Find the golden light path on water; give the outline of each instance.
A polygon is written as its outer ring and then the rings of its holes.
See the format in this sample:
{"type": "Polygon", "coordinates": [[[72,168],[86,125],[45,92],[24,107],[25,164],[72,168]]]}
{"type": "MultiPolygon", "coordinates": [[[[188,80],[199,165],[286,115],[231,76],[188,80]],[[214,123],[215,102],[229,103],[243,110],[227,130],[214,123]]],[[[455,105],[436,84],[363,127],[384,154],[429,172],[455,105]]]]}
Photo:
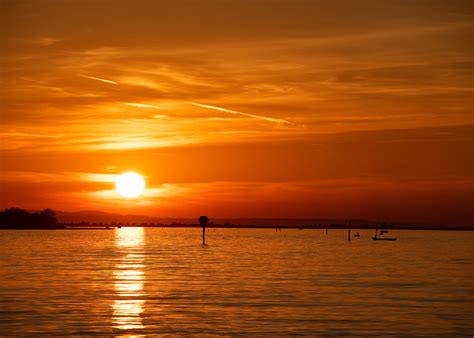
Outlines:
{"type": "Polygon", "coordinates": [[[426,231],[390,230],[389,235],[399,239],[392,242],[372,241],[373,230],[360,230],[360,238],[353,238],[349,243],[346,230],[314,230],[218,229],[207,234],[207,246],[201,246],[200,229],[129,227],[115,230],[61,231],[33,230],[0,230],[0,334],[5,337],[78,336],[204,336],[338,336],[370,337],[374,336],[471,337],[474,330],[473,298],[474,292],[474,231],[426,231]]]}
{"type": "Polygon", "coordinates": [[[125,330],[142,329],[144,328],[141,315],[144,310],[145,297],[144,288],[144,255],[143,251],[144,245],[144,232],[143,228],[128,227],[115,230],[115,243],[120,255],[114,270],[116,298],[113,304],[113,320],[115,329],[125,330]]]}

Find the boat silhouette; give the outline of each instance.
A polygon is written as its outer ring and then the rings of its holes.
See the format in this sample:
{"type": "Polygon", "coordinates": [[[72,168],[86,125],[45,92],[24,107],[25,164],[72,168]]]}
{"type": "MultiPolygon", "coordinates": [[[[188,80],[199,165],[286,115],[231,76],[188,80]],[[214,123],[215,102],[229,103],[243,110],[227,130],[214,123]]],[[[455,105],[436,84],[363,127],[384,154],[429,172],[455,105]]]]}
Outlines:
{"type": "MultiPolygon", "coordinates": [[[[376,227],[375,231],[375,235],[372,238],[372,240],[379,240],[390,241],[394,241],[398,239],[394,237],[379,237],[378,234],[378,230],[376,227]]],[[[380,231],[380,235],[382,235],[388,232],[388,230],[381,229],[383,230],[380,231]]],[[[384,222],[380,225],[383,227],[385,226],[385,222],[384,222]]]]}

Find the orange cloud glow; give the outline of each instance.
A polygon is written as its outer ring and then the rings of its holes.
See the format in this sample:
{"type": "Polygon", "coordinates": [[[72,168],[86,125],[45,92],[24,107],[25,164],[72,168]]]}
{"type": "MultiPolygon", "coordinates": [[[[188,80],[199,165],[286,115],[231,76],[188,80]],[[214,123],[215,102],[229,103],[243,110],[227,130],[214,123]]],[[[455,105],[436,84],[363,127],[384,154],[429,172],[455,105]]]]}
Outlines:
{"type": "Polygon", "coordinates": [[[471,153],[474,146],[472,23],[472,4],[468,1],[398,1],[383,3],[374,0],[348,1],[316,1],[284,0],[266,1],[235,1],[224,4],[215,0],[174,2],[165,0],[151,1],[90,2],[45,0],[40,2],[7,0],[0,16],[4,26],[1,115],[1,207],[18,206],[33,209],[49,207],[59,210],[95,209],[173,217],[193,217],[204,212],[216,217],[354,217],[470,224],[474,221],[474,161],[471,153]],[[147,178],[147,188],[142,198],[124,201],[112,188],[116,175],[129,170],[139,172],[147,178]]]}

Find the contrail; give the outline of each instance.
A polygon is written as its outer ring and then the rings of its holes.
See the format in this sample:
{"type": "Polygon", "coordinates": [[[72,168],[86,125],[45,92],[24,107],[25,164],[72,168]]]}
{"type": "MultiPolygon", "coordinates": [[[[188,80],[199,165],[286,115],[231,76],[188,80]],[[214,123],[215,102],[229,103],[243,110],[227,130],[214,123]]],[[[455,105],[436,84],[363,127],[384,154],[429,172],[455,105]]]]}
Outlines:
{"type": "Polygon", "coordinates": [[[129,106],[143,108],[151,108],[159,110],[163,110],[163,108],[156,106],[147,104],[135,103],[129,103],[125,102],[124,104],[129,106]]]}
{"type": "Polygon", "coordinates": [[[86,78],[95,80],[103,82],[112,84],[117,85],[117,82],[110,80],[108,80],[96,77],[93,77],[81,74],[78,74],[78,76],[86,78]]]}
{"type": "Polygon", "coordinates": [[[208,105],[191,102],[188,103],[203,108],[226,112],[233,114],[241,115],[257,119],[275,123],[282,124],[287,124],[292,125],[294,124],[284,119],[280,119],[263,116],[255,115],[227,109],[219,107],[208,105]]]}

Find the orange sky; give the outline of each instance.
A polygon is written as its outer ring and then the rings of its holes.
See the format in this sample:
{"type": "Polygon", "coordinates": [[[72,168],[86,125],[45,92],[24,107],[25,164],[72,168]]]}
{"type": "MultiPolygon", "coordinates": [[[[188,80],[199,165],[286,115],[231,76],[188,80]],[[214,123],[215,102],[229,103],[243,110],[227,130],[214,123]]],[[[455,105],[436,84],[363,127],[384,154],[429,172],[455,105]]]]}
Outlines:
{"type": "Polygon", "coordinates": [[[193,1],[7,0],[1,2],[1,162],[1,208],[16,206],[32,209],[47,207],[68,211],[89,209],[167,217],[192,217],[205,213],[212,217],[321,217],[408,220],[455,224],[474,224],[474,201],[473,28],[473,1],[402,0],[314,1],[292,0],[193,1]],[[113,188],[115,176],[130,169],[144,175],[148,186],[143,197],[131,201],[119,197],[113,188]]]}

